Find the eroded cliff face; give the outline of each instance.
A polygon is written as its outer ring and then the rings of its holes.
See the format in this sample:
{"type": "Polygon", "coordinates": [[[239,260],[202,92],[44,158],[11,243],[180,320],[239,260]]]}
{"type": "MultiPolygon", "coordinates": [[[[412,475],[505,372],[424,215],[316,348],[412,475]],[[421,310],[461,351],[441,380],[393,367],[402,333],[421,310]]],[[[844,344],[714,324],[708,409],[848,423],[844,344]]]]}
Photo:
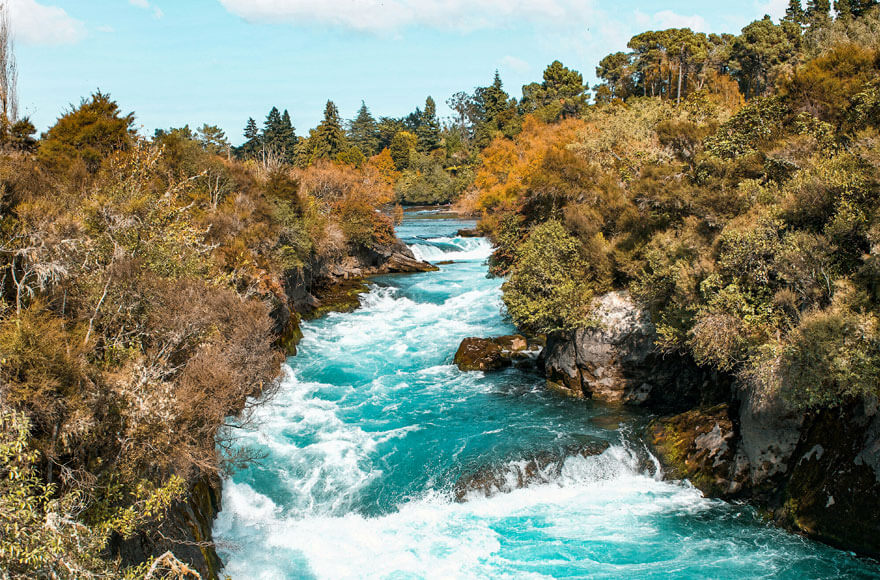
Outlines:
{"type": "Polygon", "coordinates": [[[880,557],[880,418],[875,403],[852,402],[844,407],[807,414],[799,414],[788,409],[782,401],[755,401],[755,393],[743,393],[747,400],[739,407],[724,405],[655,420],[649,428],[649,443],[671,477],[686,478],[707,495],[729,499],[749,499],[765,508],[778,523],[832,545],[874,557],[880,557]]]}
{"type": "Polygon", "coordinates": [[[852,402],[839,408],[807,413],[795,409],[777,394],[758,392],[734,381],[732,377],[699,368],[690,358],[677,355],[664,356],[655,349],[656,332],[648,312],[634,303],[627,293],[615,292],[597,299],[595,327],[549,336],[544,361],[549,387],[565,395],[647,408],[669,415],[652,421],[647,433],[648,443],[672,479],[687,479],[709,496],[752,501],[766,510],[778,523],[835,546],[880,558],[880,413],[877,402],[852,402]]]}

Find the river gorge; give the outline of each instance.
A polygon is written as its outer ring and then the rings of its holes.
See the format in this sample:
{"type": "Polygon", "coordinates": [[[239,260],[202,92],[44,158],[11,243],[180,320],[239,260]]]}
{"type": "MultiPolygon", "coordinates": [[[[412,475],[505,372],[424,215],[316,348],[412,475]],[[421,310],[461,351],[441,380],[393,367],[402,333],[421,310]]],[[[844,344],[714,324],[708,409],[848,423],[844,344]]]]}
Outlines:
{"type": "Polygon", "coordinates": [[[418,258],[440,265],[437,272],[375,277],[357,312],[331,314],[304,325],[298,356],[288,360],[279,394],[256,411],[254,425],[237,434],[237,446],[261,458],[223,481],[223,507],[213,529],[226,574],[235,579],[373,578],[876,578],[877,568],[848,554],[773,527],[753,507],[707,498],[689,483],[664,481],[660,466],[641,441],[649,415],[597,403],[558,397],[547,390],[543,376],[528,369],[511,368],[494,374],[461,372],[451,361],[462,338],[506,335],[516,330],[504,318],[500,279],[487,278],[486,261],[492,250],[487,239],[458,237],[456,232],[476,224],[439,211],[410,211],[396,231],[418,258]]]}

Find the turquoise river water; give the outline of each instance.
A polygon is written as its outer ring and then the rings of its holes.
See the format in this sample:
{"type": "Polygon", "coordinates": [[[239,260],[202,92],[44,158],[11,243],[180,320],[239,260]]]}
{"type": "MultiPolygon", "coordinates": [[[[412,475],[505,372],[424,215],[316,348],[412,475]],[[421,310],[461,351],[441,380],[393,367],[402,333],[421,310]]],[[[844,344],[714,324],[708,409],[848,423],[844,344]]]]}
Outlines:
{"type": "Polygon", "coordinates": [[[258,408],[254,429],[241,432],[237,444],[264,457],[224,481],[223,507],[214,529],[227,574],[235,580],[260,579],[609,578],[880,578],[877,568],[850,555],[782,531],[762,522],[751,508],[706,498],[689,484],[663,481],[652,458],[633,435],[645,419],[587,402],[558,399],[545,391],[541,377],[514,368],[497,374],[461,373],[451,361],[463,337],[509,335],[513,330],[503,317],[500,280],[486,278],[487,240],[455,238],[458,228],[474,226],[446,214],[410,211],[397,232],[421,259],[445,263],[438,272],[377,278],[355,313],[333,314],[305,325],[299,356],[289,359],[280,391],[270,403],[258,408]],[[462,476],[491,465],[513,481],[523,460],[543,451],[561,455],[562,466],[539,483],[489,496],[473,492],[466,502],[455,501],[454,484],[462,476]],[[594,441],[607,441],[611,446],[599,456],[586,457],[565,450],[594,441]]]}

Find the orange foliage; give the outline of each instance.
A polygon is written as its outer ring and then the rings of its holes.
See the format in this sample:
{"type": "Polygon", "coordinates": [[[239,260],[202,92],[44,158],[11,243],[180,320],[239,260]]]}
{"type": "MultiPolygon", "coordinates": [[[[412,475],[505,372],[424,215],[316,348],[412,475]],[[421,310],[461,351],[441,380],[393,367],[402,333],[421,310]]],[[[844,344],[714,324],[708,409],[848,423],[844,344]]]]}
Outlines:
{"type": "Polygon", "coordinates": [[[328,161],[319,161],[306,169],[297,171],[296,176],[301,186],[301,192],[310,195],[331,206],[340,202],[356,199],[375,207],[391,202],[393,191],[385,176],[373,165],[369,164],[359,169],[349,165],[339,164],[328,161]]]}
{"type": "Polygon", "coordinates": [[[493,210],[513,208],[522,197],[532,176],[539,171],[544,159],[549,151],[564,147],[573,141],[577,133],[585,127],[585,122],[578,119],[570,119],[554,124],[544,124],[532,116],[527,116],[523,123],[523,131],[513,140],[498,137],[483,151],[482,162],[475,179],[475,189],[464,196],[457,206],[459,210],[470,213],[483,213],[493,210]]]}
{"type": "Polygon", "coordinates": [[[393,187],[397,182],[401,174],[397,170],[390,152],[386,147],[378,154],[370,158],[366,167],[369,171],[371,169],[377,172],[389,187],[393,187]]]}

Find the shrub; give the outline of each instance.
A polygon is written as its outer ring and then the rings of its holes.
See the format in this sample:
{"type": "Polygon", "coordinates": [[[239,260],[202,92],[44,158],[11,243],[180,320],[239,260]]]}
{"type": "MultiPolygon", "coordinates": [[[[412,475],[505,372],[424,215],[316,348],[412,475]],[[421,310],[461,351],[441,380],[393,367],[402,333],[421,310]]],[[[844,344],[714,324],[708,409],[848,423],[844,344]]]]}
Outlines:
{"type": "Polygon", "coordinates": [[[516,252],[516,258],[509,280],[504,286],[504,300],[509,314],[517,326],[529,332],[543,333],[574,328],[588,323],[590,308],[594,292],[606,289],[609,281],[596,276],[581,253],[582,247],[579,241],[569,234],[558,221],[549,221],[534,228],[516,252]]]}

